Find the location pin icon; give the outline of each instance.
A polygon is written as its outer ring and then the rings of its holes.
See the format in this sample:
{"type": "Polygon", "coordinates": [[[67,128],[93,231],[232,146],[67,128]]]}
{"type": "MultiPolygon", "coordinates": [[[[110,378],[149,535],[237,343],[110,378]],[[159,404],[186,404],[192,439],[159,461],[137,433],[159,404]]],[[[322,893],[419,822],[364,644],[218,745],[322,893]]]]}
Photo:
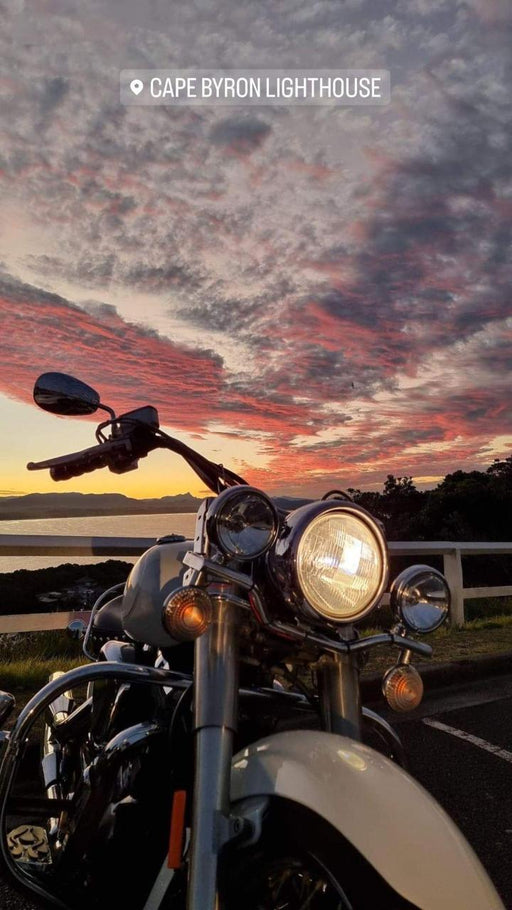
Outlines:
{"type": "Polygon", "coordinates": [[[134,95],[139,95],[142,90],[143,90],[144,86],[143,82],[139,79],[133,79],[130,83],[130,88],[134,95]]]}

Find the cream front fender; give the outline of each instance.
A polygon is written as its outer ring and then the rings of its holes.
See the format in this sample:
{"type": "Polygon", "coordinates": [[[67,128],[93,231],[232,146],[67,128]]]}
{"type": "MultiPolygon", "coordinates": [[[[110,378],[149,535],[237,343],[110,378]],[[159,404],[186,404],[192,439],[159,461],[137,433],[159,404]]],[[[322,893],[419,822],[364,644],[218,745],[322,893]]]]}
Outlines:
{"type": "Polygon", "coordinates": [[[445,812],[417,782],[396,765],[372,749],[345,737],[316,731],[295,731],[278,734],[254,743],[234,757],[232,766],[231,795],[232,802],[250,797],[275,795],[302,804],[326,820],[344,836],[400,895],[422,910],[505,910],[485,871],[469,845],[445,812]]]}

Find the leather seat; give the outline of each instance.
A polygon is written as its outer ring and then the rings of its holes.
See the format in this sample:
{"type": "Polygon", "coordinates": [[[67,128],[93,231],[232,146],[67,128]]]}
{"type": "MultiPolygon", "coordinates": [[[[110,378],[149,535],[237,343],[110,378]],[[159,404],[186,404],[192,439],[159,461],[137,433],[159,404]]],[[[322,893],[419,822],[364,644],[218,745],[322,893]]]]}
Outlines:
{"type": "Polygon", "coordinates": [[[122,611],[123,595],[121,594],[109,601],[100,608],[94,617],[93,628],[93,632],[99,637],[107,639],[126,640],[126,634],[124,631],[122,620],[122,611]]]}

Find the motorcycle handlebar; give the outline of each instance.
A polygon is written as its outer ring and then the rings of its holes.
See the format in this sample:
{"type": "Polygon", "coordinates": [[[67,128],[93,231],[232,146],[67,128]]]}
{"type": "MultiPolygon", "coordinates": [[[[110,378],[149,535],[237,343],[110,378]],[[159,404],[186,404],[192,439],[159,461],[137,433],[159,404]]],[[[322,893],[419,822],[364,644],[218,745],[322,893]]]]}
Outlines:
{"type": "Polygon", "coordinates": [[[27,470],[49,469],[52,480],[59,481],[78,476],[105,467],[109,468],[116,473],[120,473],[133,469],[136,465],[136,457],[129,439],[125,438],[118,440],[109,440],[100,444],[81,451],[39,462],[31,462],[27,464],[27,470]]]}
{"type": "Polygon", "coordinates": [[[123,473],[137,468],[139,458],[144,457],[154,448],[166,448],[182,456],[199,477],[209,488],[218,493],[225,487],[247,483],[244,479],[220,465],[215,464],[195,451],[185,444],[161,432],[156,433],[146,426],[142,427],[139,422],[125,428],[122,436],[104,441],[97,445],[82,451],[37,462],[31,462],[26,466],[30,470],[49,469],[51,478],[56,481],[64,480],[106,467],[115,473],[123,473]]]}

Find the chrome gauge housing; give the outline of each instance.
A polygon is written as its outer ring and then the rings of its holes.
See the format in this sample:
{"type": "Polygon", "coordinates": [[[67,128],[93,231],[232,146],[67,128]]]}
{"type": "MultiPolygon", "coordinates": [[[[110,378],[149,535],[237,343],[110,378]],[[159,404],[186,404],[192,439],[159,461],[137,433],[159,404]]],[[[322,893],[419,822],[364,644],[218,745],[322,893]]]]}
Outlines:
{"type": "Polygon", "coordinates": [[[214,543],[224,556],[242,561],[256,558],[264,554],[273,544],[277,536],[279,521],[276,507],[267,495],[261,491],[248,485],[241,485],[225,490],[212,501],[209,507],[206,520],[208,538],[214,543]]]}
{"type": "Polygon", "coordinates": [[[267,559],[268,568],[274,583],[278,586],[288,605],[308,618],[344,624],[360,620],[378,604],[387,585],[388,573],[388,560],[386,542],[379,523],[362,507],[350,502],[331,500],[303,506],[288,515],[274,547],[267,559]]]}

